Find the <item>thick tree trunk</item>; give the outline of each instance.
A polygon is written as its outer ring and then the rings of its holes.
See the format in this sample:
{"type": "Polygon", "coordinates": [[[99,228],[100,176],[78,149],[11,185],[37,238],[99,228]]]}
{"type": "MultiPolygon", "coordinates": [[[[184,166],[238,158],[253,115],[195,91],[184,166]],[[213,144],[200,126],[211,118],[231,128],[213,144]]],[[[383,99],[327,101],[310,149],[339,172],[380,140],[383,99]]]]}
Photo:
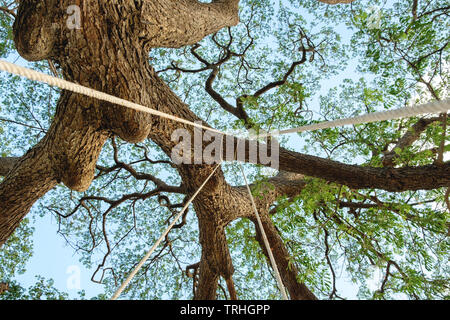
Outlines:
{"type": "MultiPolygon", "coordinates": [[[[85,1],[83,8],[83,27],[81,31],[65,30],[60,32],[40,26],[38,21],[45,20],[41,15],[57,15],[69,2],[58,5],[50,1],[55,7],[43,11],[36,6],[36,2],[25,0],[18,11],[19,18],[14,25],[15,37],[19,52],[29,60],[52,58],[61,66],[65,79],[127,99],[160,111],[193,121],[200,120],[170,89],[156,74],[148,62],[149,39],[143,38],[142,32],[133,27],[142,25],[139,13],[145,11],[149,4],[163,7],[176,2],[152,1],[85,1]],[[30,38],[29,33],[36,29],[41,30],[36,39],[30,38]]],[[[0,221],[7,231],[0,235],[3,243],[34,202],[59,181],[76,190],[85,190],[91,182],[98,155],[107,136],[112,133],[129,142],[136,142],[148,138],[152,139],[170,156],[175,143],[170,139],[173,130],[183,127],[193,133],[191,127],[124,108],[64,93],[58,104],[58,111],[48,133],[39,145],[45,146],[38,149],[42,154],[37,158],[30,156],[35,161],[41,160],[48,172],[32,171],[38,167],[20,161],[6,179],[0,191],[0,197],[11,202],[15,199],[18,206],[25,201],[27,205],[19,212],[6,213],[12,203],[6,202],[2,208],[0,221]],[[20,189],[21,180],[30,178],[34,197],[17,197],[6,187],[17,181],[16,189],[20,189]],[[42,176],[36,180],[37,172],[42,176]]],[[[224,231],[226,213],[221,213],[221,206],[217,205],[216,190],[222,191],[228,187],[220,170],[194,202],[199,219],[200,239],[203,249],[198,297],[211,299],[215,297],[218,276],[224,276],[227,280],[232,276],[233,269],[224,231]]],[[[193,193],[211,172],[212,166],[181,165],[178,170],[188,190],[193,193]]],[[[224,14],[218,8],[238,1],[213,1],[211,13],[224,14]]],[[[238,22],[235,18],[216,23],[215,27],[202,30],[209,33],[229,24],[238,22]]],[[[192,17],[184,17],[197,25],[202,25],[198,19],[211,17],[191,11],[192,17]]],[[[151,41],[163,41],[164,31],[151,41]]],[[[177,39],[177,35],[171,32],[172,39],[177,39]]],[[[197,1],[185,1],[192,4],[197,1]]],[[[208,20],[203,25],[208,26],[208,20]]],[[[221,204],[226,200],[220,199],[221,204]]]]}
{"type": "MultiPolygon", "coordinates": [[[[192,0],[96,0],[74,1],[81,8],[82,28],[70,30],[66,26],[66,9],[74,0],[21,0],[14,26],[15,43],[20,54],[28,60],[52,59],[60,65],[65,79],[111,94],[190,121],[200,120],[170,89],[157,75],[148,62],[149,49],[156,46],[178,47],[193,43],[223,27],[238,23],[237,10],[238,0],[215,0],[207,4],[192,0]]],[[[73,190],[82,191],[88,188],[94,176],[95,165],[105,140],[114,134],[131,143],[150,138],[170,156],[175,143],[171,139],[172,131],[183,127],[193,135],[192,127],[63,91],[54,118],[45,138],[20,159],[0,161],[0,174],[8,174],[0,186],[0,246],[4,243],[35,202],[60,181],[73,190]]],[[[233,273],[233,267],[225,236],[225,227],[233,220],[242,217],[255,219],[245,187],[229,187],[219,169],[195,200],[194,205],[199,222],[202,257],[196,299],[215,299],[219,276],[231,281],[233,273]]],[[[280,153],[280,169],[318,177],[357,188],[373,187],[396,191],[435,187],[450,183],[449,165],[399,169],[362,168],[293,152],[282,149],[280,153]]],[[[267,220],[267,229],[285,284],[293,298],[310,299],[315,298],[308,289],[296,281],[297,269],[287,268],[287,253],[276,230],[267,220]]],[[[298,193],[305,186],[301,176],[281,174],[271,180],[275,187],[256,201],[263,213],[281,195],[298,193]]],[[[213,170],[212,165],[179,165],[178,170],[188,194],[192,194],[213,170]]]]}
{"type": "Polygon", "coordinates": [[[212,271],[208,262],[207,256],[202,253],[202,259],[200,265],[200,276],[198,286],[195,293],[194,300],[216,300],[216,293],[218,285],[219,276],[216,272],[212,271]]]}

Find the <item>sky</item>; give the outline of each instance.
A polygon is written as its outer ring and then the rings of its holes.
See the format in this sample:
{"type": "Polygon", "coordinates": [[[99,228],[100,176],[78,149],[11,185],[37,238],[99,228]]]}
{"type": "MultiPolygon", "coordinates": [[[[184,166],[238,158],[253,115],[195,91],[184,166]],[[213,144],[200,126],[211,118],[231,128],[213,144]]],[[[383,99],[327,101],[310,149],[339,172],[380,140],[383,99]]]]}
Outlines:
{"type": "MultiPolygon", "coordinates": [[[[39,275],[48,279],[52,278],[55,281],[54,286],[61,291],[67,292],[72,299],[77,299],[79,290],[85,290],[87,298],[95,296],[103,292],[102,285],[91,281],[91,277],[94,270],[87,270],[78,260],[78,256],[71,247],[67,246],[65,241],[57,232],[58,227],[57,222],[51,215],[40,217],[35,213],[33,223],[35,230],[33,237],[34,245],[34,254],[27,264],[27,271],[24,275],[20,275],[16,278],[23,286],[28,287],[35,283],[35,276],[39,275]],[[80,277],[79,287],[73,279],[78,273],[80,277]]],[[[345,276],[345,272],[337,271],[342,275],[338,281],[338,286],[340,290],[340,294],[350,299],[356,299],[356,296],[358,288],[345,276]]],[[[350,66],[345,72],[337,76],[322,81],[322,93],[326,93],[331,88],[344,79],[356,74],[350,66]]],[[[291,133],[288,145],[298,150],[304,145],[301,136],[291,133]]],[[[373,280],[375,286],[377,282],[376,279],[373,280]]]]}
{"type": "MultiPolygon", "coordinates": [[[[34,216],[33,223],[35,230],[33,237],[34,247],[34,254],[27,264],[27,271],[24,275],[19,275],[15,278],[25,287],[33,285],[36,281],[35,277],[38,275],[54,280],[54,286],[59,290],[68,293],[70,298],[75,299],[78,297],[78,291],[85,290],[87,299],[104,292],[102,285],[90,281],[94,270],[88,270],[79,262],[79,258],[72,248],[68,246],[63,238],[57,234],[58,224],[50,214],[40,218],[37,214],[30,213],[34,216]],[[79,281],[73,280],[79,277],[79,281]]],[[[348,67],[346,71],[337,76],[322,80],[321,85],[322,85],[321,94],[325,94],[328,90],[341,82],[345,78],[358,76],[352,68],[348,67]]],[[[345,273],[340,272],[342,276],[338,282],[341,295],[350,298],[356,298],[357,288],[349,280],[345,278],[345,273]]],[[[289,146],[299,150],[303,145],[301,137],[295,134],[290,134],[289,146]]],[[[7,60],[21,64],[25,64],[24,60],[15,56],[7,60]]],[[[339,27],[341,30],[341,35],[345,42],[349,40],[344,27],[339,27]]],[[[318,109],[318,98],[310,101],[312,109],[318,109]]]]}
{"type": "MultiPolygon", "coordinates": [[[[27,265],[27,272],[23,275],[19,275],[15,278],[24,286],[27,287],[35,283],[35,276],[39,275],[49,279],[54,279],[56,288],[69,294],[71,298],[77,298],[77,292],[84,289],[88,298],[95,296],[103,292],[102,285],[91,282],[92,270],[86,269],[78,260],[78,256],[74,253],[73,249],[67,246],[64,239],[57,234],[57,223],[53,217],[49,215],[42,217],[34,215],[35,220],[34,224],[35,230],[33,237],[34,243],[34,253],[27,265]],[[74,281],[79,273],[80,282],[74,281]]],[[[341,83],[344,78],[350,78],[357,79],[361,76],[354,69],[355,64],[350,63],[348,68],[337,76],[322,80],[322,84],[320,93],[325,94],[331,88],[341,83]]],[[[349,281],[345,276],[345,272],[343,272],[341,277],[338,281],[338,286],[340,290],[340,295],[351,299],[355,299],[358,288],[349,281]]],[[[291,135],[289,145],[300,151],[303,145],[301,137],[297,135],[291,135]]],[[[345,28],[337,26],[337,30],[339,30],[344,41],[349,41],[345,28]]],[[[369,286],[375,287],[379,281],[380,275],[374,273],[374,277],[369,286]]],[[[318,99],[310,101],[312,109],[318,109],[318,99]]]]}

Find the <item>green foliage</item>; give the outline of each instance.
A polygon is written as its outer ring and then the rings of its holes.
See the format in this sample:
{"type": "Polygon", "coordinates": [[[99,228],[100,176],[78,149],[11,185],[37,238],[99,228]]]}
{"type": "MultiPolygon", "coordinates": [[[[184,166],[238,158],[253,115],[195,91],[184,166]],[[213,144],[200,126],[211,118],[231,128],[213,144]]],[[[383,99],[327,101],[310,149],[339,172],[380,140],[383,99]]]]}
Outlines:
{"type": "MultiPolygon", "coordinates": [[[[205,67],[192,53],[192,47],[177,49],[153,49],[150,57],[152,65],[198,116],[220,130],[238,131],[249,125],[257,129],[276,130],[405,106],[448,97],[449,77],[449,40],[448,0],[420,1],[416,18],[412,13],[412,1],[356,1],[351,5],[329,6],[314,0],[267,1],[241,0],[241,24],[203,39],[195,48],[195,53],[211,64],[223,58],[227,46],[236,54],[220,66],[213,88],[232,104],[239,98],[249,119],[247,124],[222,109],[203,89],[211,69],[198,72],[182,72],[205,67]],[[303,49],[307,49],[304,61],[293,70],[284,83],[256,97],[254,93],[269,83],[283,79],[293,62],[303,60],[303,49]],[[379,6],[381,20],[375,28],[371,22],[370,6],[379,6]]],[[[281,198],[274,204],[271,217],[291,255],[290,264],[300,269],[299,281],[304,281],[321,299],[347,297],[340,279],[347,276],[358,288],[358,297],[365,299],[449,299],[449,210],[444,189],[425,191],[390,193],[377,190],[354,190],[318,179],[306,178],[308,186],[295,198],[281,198]]],[[[105,292],[94,299],[107,299],[166,227],[175,210],[154,197],[131,198],[114,206],[100,197],[117,200],[132,194],[146,194],[156,186],[150,181],[135,179],[123,169],[107,173],[98,170],[96,179],[87,192],[75,193],[59,185],[33,208],[33,215],[53,214],[59,223],[58,231],[77,251],[82,263],[93,271],[95,280],[105,284],[105,292]]],[[[403,148],[395,145],[419,119],[409,118],[319,131],[280,139],[284,147],[344,162],[382,168],[386,152],[395,152],[393,166],[415,166],[435,163],[444,134],[442,121],[435,121],[426,128],[415,142],[403,148]]],[[[52,120],[58,92],[36,83],[0,74],[0,151],[2,156],[21,155],[42,137],[52,120]]],[[[201,249],[198,243],[198,223],[191,207],[183,227],[172,231],[165,243],[125,291],[125,297],[132,299],[192,299],[192,279],[187,277],[184,268],[200,260],[201,249]]],[[[253,299],[280,299],[269,265],[256,240],[253,224],[244,218],[227,225],[226,233],[236,272],[234,276],[239,297],[253,299]]],[[[0,299],[67,299],[68,295],[53,288],[53,282],[38,276],[36,284],[27,290],[14,281],[14,275],[22,273],[32,252],[30,223],[26,220],[0,252],[0,279],[10,280],[10,290],[0,299]]],[[[98,162],[101,167],[112,167],[115,150],[121,162],[132,164],[135,170],[154,175],[169,184],[177,185],[181,182],[178,173],[167,163],[169,159],[156,144],[148,141],[133,146],[116,139],[116,151],[110,140],[105,146],[98,162]]],[[[244,165],[249,178],[255,185],[253,192],[256,198],[271,189],[266,178],[277,173],[255,166],[244,165]]],[[[12,19],[0,11],[0,57],[14,57],[11,29],[12,19]]],[[[224,164],[223,170],[230,185],[242,185],[243,180],[234,164],[224,164]]],[[[172,204],[182,204],[184,199],[179,194],[165,194],[172,204]]],[[[444,149],[446,158],[450,150],[448,121],[444,149]]],[[[42,62],[31,66],[48,72],[46,64],[42,62]]],[[[226,298],[219,289],[219,298],[226,298]]]]}
{"type": "Polygon", "coordinates": [[[29,219],[24,219],[14,233],[4,245],[0,251],[0,281],[6,282],[15,277],[15,275],[22,274],[25,272],[26,263],[32,255],[33,251],[33,245],[32,236],[34,229],[30,225],[29,219]]]}
{"type": "Polygon", "coordinates": [[[18,284],[14,282],[9,284],[9,289],[4,294],[0,295],[0,300],[64,300],[68,298],[67,293],[61,292],[54,288],[54,280],[47,280],[42,277],[38,276],[36,278],[36,283],[26,290],[18,284]]]}
{"type": "MultiPolygon", "coordinates": [[[[15,47],[13,42],[12,27],[13,19],[10,14],[0,11],[0,57],[2,58],[6,57],[14,51],[15,47]]],[[[0,7],[6,7],[7,1],[1,0],[0,3],[0,7]]]]}

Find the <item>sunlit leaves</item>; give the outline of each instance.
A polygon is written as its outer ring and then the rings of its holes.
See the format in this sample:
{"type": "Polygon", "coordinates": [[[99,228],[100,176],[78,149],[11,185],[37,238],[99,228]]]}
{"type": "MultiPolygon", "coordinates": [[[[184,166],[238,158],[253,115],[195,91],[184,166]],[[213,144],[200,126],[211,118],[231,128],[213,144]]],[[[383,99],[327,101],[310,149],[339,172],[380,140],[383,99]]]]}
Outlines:
{"type": "Polygon", "coordinates": [[[0,250],[0,279],[5,282],[14,278],[14,276],[25,273],[26,263],[32,255],[33,251],[33,245],[32,236],[34,229],[30,225],[29,219],[24,219],[20,225],[0,250]]]}
{"type": "MultiPolygon", "coordinates": [[[[222,30],[193,47],[177,49],[154,49],[149,59],[161,77],[179,94],[195,113],[217,129],[237,132],[247,126],[265,130],[288,128],[406,106],[448,96],[449,38],[448,10],[442,0],[420,3],[416,16],[412,14],[411,1],[356,1],[351,5],[328,6],[315,0],[269,1],[241,0],[240,25],[222,30]],[[205,91],[205,82],[214,67],[206,68],[203,60],[213,65],[225,57],[228,51],[234,52],[224,63],[217,66],[217,76],[212,86],[234,108],[239,102],[250,118],[246,123],[225,111],[205,91]],[[283,79],[293,62],[305,60],[283,82],[258,96],[252,94],[269,83],[283,79]],[[333,82],[330,91],[321,91],[321,84],[331,78],[333,82]]],[[[299,269],[298,281],[304,281],[320,298],[336,298],[335,278],[345,274],[359,287],[359,297],[381,299],[404,297],[413,298],[448,298],[449,214],[444,190],[392,193],[375,190],[354,190],[317,179],[305,178],[308,183],[304,190],[294,199],[281,198],[271,207],[272,217],[291,256],[289,265],[299,269]]],[[[97,168],[97,178],[87,192],[77,193],[59,186],[47,195],[33,211],[42,215],[50,213],[57,217],[58,231],[78,252],[83,264],[95,271],[94,280],[104,282],[107,295],[113,291],[152,245],[183,202],[184,195],[164,194],[178,208],[170,210],[154,197],[131,198],[111,208],[111,202],[131,194],[145,194],[156,186],[150,181],[135,179],[125,170],[114,170],[106,174],[97,168]]],[[[435,163],[444,132],[442,121],[435,120],[408,146],[396,145],[419,119],[410,118],[323,130],[299,136],[301,146],[286,137],[283,146],[327,158],[364,166],[383,167],[386,154],[393,153],[392,167],[427,165],[435,163]]],[[[2,74],[0,107],[1,119],[0,151],[3,156],[23,154],[43,136],[51,122],[58,93],[45,86],[2,74]]],[[[192,298],[192,280],[185,275],[185,266],[200,261],[197,221],[192,207],[183,228],[172,231],[167,241],[138,275],[125,293],[128,298],[150,299],[167,298],[192,298]]],[[[236,272],[234,277],[240,298],[280,298],[272,274],[256,240],[253,224],[243,218],[227,226],[227,236],[236,272]]],[[[140,172],[151,174],[172,185],[179,185],[181,178],[167,162],[154,163],[144,157],[166,161],[167,157],[152,141],[133,146],[117,140],[118,158],[140,172]]],[[[24,263],[31,253],[29,239],[30,229],[25,224],[2,252],[1,278],[10,278],[24,270],[24,263]]],[[[58,299],[66,296],[51,289],[52,283],[38,278],[38,284],[28,292],[16,286],[11,292],[15,297],[46,298],[58,299]]],[[[12,53],[11,20],[5,13],[0,13],[0,56],[5,57],[12,53]]],[[[246,166],[251,180],[256,181],[253,193],[257,198],[267,187],[266,174],[258,167],[246,166]]],[[[114,165],[112,144],[108,140],[97,164],[106,168],[114,165]]],[[[243,184],[242,178],[231,164],[226,164],[223,169],[230,185],[243,184]]],[[[450,134],[446,133],[444,151],[449,152],[450,134]]],[[[32,67],[47,70],[43,62],[32,67]]]]}

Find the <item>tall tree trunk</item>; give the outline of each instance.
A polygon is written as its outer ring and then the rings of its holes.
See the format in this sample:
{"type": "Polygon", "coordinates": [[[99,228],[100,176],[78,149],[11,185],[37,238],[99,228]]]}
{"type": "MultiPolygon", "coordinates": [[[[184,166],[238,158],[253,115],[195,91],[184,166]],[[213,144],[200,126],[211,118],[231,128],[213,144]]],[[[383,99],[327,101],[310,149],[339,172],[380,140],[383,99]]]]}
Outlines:
{"type": "MultiPolygon", "coordinates": [[[[40,25],[47,15],[61,16],[62,9],[69,5],[69,1],[46,1],[56,6],[43,8],[30,0],[23,0],[18,11],[18,19],[14,25],[16,43],[20,53],[30,60],[51,58],[61,66],[65,79],[144,105],[157,110],[193,121],[200,120],[170,89],[157,75],[148,62],[149,43],[163,45],[166,37],[184,43],[184,34],[173,33],[173,28],[179,28],[179,19],[171,20],[174,26],[167,25],[168,30],[145,38],[141,32],[151,30],[145,25],[141,31],[134,28],[141,25],[149,6],[159,6],[159,11],[163,12],[166,6],[164,1],[107,1],[93,0],[84,2],[82,30],[53,30],[40,25]],[[30,33],[38,37],[31,38],[30,33]]],[[[98,155],[108,135],[114,134],[129,142],[137,142],[147,138],[152,139],[170,156],[175,143],[171,139],[171,133],[182,126],[193,134],[192,127],[161,118],[154,118],[147,114],[63,92],[59,101],[57,113],[50,129],[39,145],[40,156],[30,152],[30,159],[40,162],[47,172],[37,171],[37,164],[30,165],[21,160],[7,177],[0,191],[0,198],[11,202],[15,199],[9,187],[13,182],[18,183],[14,192],[19,192],[21,180],[32,177],[30,189],[34,196],[27,198],[27,206],[19,213],[4,214],[12,204],[5,201],[0,222],[9,230],[1,235],[2,244],[34,202],[60,181],[72,189],[82,191],[91,183],[98,155]],[[39,172],[41,179],[34,179],[39,172]],[[10,217],[14,217],[13,225],[10,217]]],[[[215,190],[222,190],[227,185],[220,169],[194,203],[199,218],[200,236],[203,251],[198,292],[200,298],[215,298],[218,276],[230,278],[233,270],[224,231],[223,215],[215,200],[215,190]]],[[[221,11],[220,6],[235,3],[237,10],[237,1],[214,1],[210,10],[208,5],[186,0],[184,4],[195,4],[195,8],[201,8],[199,12],[191,10],[191,17],[184,17],[198,26],[202,25],[198,18],[205,19],[202,32],[209,33],[236,22],[236,12],[221,11]],[[221,22],[219,17],[231,15],[235,17],[221,22]],[[217,21],[210,25],[208,21],[214,20],[214,16],[217,21]]],[[[211,172],[212,166],[180,165],[179,172],[189,192],[194,192],[211,172]]],[[[24,201],[23,197],[18,197],[17,205],[24,201]]],[[[59,25],[66,21],[61,18],[59,25]]]]}
{"type": "MultiPolygon", "coordinates": [[[[195,0],[74,0],[81,8],[82,29],[68,29],[66,8],[74,4],[73,0],[21,0],[14,26],[14,37],[17,49],[24,58],[31,61],[51,59],[61,67],[64,79],[87,86],[177,117],[192,121],[201,120],[170,89],[158,76],[149,63],[149,51],[154,47],[179,47],[193,43],[223,28],[238,23],[238,0],[214,0],[210,3],[201,3],[195,0]]],[[[20,159],[0,161],[0,174],[8,174],[0,185],[0,246],[4,243],[36,201],[60,181],[73,190],[84,191],[91,185],[98,156],[106,139],[115,135],[130,143],[151,139],[169,156],[176,143],[170,139],[174,130],[184,128],[193,135],[193,127],[64,91],[58,102],[56,114],[46,135],[39,143],[20,159]]],[[[231,281],[234,270],[225,235],[225,227],[233,220],[242,217],[255,219],[245,188],[229,186],[220,168],[193,202],[199,222],[202,253],[199,284],[196,295],[198,299],[215,299],[219,276],[231,281]]],[[[414,190],[450,185],[450,164],[412,168],[370,168],[344,164],[329,160],[280,149],[280,169],[313,176],[348,185],[353,188],[380,188],[392,191],[414,190]]],[[[288,253],[269,218],[263,220],[285,284],[294,299],[314,299],[314,295],[302,284],[296,281],[298,270],[288,267],[288,253]]],[[[282,194],[297,194],[304,187],[304,181],[298,175],[294,180],[281,174],[271,180],[275,188],[256,200],[262,213],[282,194]]],[[[177,168],[188,194],[193,194],[214,168],[210,165],[181,165],[177,168]]],[[[248,149],[246,161],[250,159],[248,149]]]]}

